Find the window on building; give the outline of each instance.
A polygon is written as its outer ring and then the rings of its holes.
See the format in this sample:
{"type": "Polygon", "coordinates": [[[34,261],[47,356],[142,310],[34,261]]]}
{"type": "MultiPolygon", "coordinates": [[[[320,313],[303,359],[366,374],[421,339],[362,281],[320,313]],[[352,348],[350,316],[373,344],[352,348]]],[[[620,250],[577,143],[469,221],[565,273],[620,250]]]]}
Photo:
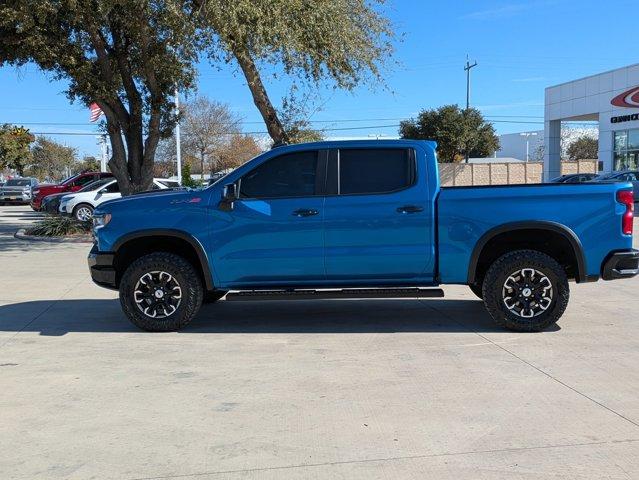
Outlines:
{"type": "Polygon", "coordinates": [[[628,170],[633,170],[638,168],[639,164],[639,129],[635,129],[631,130],[623,130],[613,132],[614,158],[614,163],[613,167],[615,171],[628,170]]]}

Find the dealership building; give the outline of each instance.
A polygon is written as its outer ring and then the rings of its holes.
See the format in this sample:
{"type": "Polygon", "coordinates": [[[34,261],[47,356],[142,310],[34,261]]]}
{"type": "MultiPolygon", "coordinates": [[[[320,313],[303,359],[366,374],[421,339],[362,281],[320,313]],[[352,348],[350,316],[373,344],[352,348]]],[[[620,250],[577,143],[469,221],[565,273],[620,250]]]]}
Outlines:
{"type": "Polygon", "coordinates": [[[605,173],[615,170],[637,169],[639,165],[639,64],[625,67],[546,88],[545,93],[544,132],[544,180],[560,176],[561,148],[561,121],[598,121],[599,138],[598,155],[601,168],[605,173]]]}

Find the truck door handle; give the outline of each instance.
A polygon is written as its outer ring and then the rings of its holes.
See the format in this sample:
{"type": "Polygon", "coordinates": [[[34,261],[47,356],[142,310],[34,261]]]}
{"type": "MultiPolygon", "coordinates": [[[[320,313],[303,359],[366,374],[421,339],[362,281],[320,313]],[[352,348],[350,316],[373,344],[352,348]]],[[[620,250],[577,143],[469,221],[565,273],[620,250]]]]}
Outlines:
{"type": "Polygon", "coordinates": [[[292,215],[299,217],[306,217],[313,216],[319,214],[319,211],[315,209],[299,209],[292,212],[292,215]]]}
{"type": "Polygon", "coordinates": [[[425,209],[423,207],[414,205],[408,205],[400,207],[397,208],[397,212],[405,214],[416,213],[421,212],[425,209]]]}

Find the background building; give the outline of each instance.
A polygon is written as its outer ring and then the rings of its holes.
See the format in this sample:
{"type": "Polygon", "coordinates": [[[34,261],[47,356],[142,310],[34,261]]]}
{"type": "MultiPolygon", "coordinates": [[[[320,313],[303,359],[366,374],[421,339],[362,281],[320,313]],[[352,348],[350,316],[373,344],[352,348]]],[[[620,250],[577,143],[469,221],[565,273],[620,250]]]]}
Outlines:
{"type": "Polygon", "coordinates": [[[545,92],[544,165],[544,180],[559,176],[561,155],[561,121],[594,121],[598,123],[599,157],[602,170],[608,172],[615,170],[634,169],[638,167],[639,151],[639,63],[629,66],[546,88],[545,92]]]}
{"type": "Polygon", "coordinates": [[[540,161],[543,156],[544,134],[543,130],[536,131],[522,132],[499,135],[500,149],[496,153],[496,158],[513,158],[521,160],[527,160],[526,153],[529,152],[528,161],[540,161]]]}

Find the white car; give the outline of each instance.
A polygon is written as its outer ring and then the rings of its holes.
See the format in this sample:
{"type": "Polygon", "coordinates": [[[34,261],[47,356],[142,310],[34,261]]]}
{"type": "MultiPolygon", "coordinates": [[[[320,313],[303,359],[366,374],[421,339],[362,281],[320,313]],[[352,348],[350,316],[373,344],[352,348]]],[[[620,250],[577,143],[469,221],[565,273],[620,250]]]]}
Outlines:
{"type": "MultiPolygon", "coordinates": [[[[94,209],[99,205],[109,200],[120,198],[121,196],[117,180],[111,178],[96,182],[95,188],[90,190],[66,195],[60,200],[59,213],[72,216],[79,221],[87,221],[91,220],[94,209]]],[[[156,178],[153,182],[152,190],[175,188],[180,186],[178,182],[171,180],[156,178]]]]}

